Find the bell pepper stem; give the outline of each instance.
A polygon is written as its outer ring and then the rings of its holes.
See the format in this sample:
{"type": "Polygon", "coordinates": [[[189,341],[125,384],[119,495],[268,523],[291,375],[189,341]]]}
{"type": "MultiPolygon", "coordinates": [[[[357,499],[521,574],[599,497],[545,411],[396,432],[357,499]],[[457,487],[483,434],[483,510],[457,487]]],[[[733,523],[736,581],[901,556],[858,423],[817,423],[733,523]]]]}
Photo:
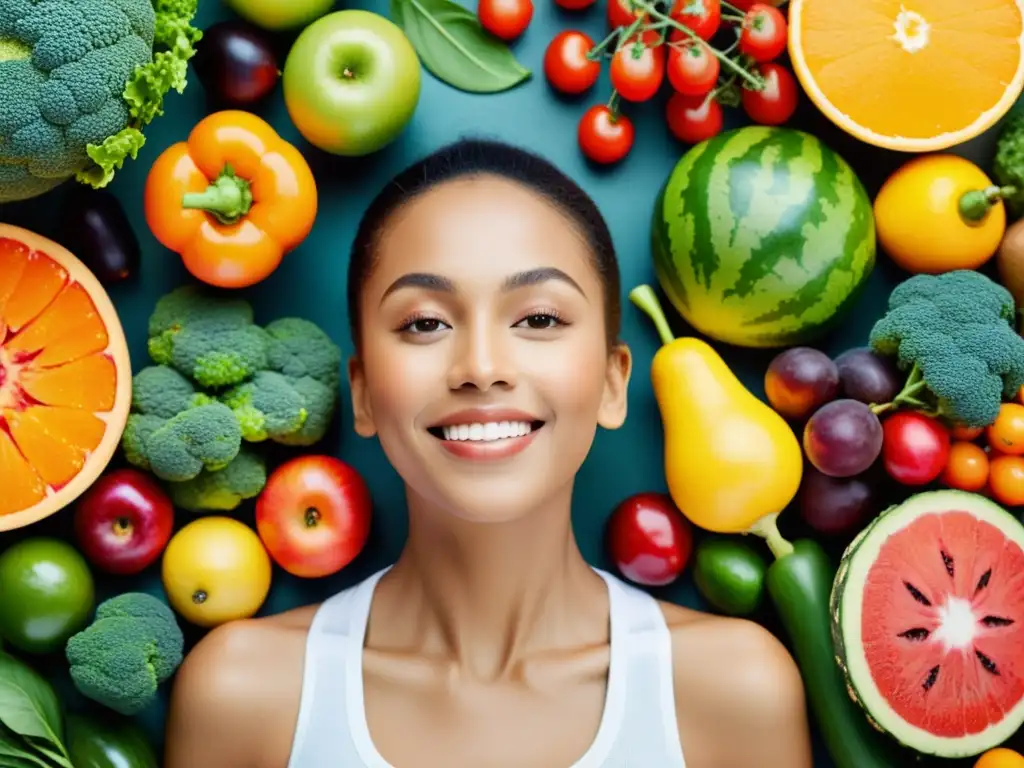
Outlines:
{"type": "Polygon", "coordinates": [[[1000,201],[1017,193],[1017,189],[1012,186],[1004,186],[992,185],[983,189],[973,189],[964,193],[959,200],[959,211],[962,217],[970,224],[977,224],[983,221],[993,206],[1000,201]]]}
{"type": "Polygon", "coordinates": [[[760,519],[751,526],[750,533],[757,535],[764,539],[776,560],[779,560],[795,552],[793,544],[782,536],[777,525],[777,514],[772,514],[760,519]]]}
{"type": "Polygon", "coordinates": [[[634,288],[629,295],[630,301],[648,315],[654,324],[664,345],[668,345],[675,339],[659,301],[654,291],[650,286],[645,284],[634,288]]]}
{"type": "Polygon", "coordinates": [[[201,210],[211,214],[223,224],[233,224],[250,212],[253,202],[253,198],[250,183],[246,180],[237,176],[231,167],[227,166],[221,174],[202,192],[187,193],[183,196],[182,203],[183,208],[201,210]]]}

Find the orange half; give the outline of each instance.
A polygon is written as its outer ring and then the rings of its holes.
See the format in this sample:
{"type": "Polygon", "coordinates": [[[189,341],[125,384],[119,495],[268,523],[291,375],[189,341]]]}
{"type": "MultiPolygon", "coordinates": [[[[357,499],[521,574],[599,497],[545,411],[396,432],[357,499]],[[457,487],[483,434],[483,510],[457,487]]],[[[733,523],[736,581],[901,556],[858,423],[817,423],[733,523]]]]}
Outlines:
{"type": "Polygon", "coordinates": [[[1024,0],[791,0],[789,11],[789,52],[794,70],[808,96],[829,119],[856,138],[872,145],[907,152],[939,151],[970,140],[990,128],[1012,108],[1024,88],[1024,0]]]}
{"type": "Polygon", "coordinates": [[[123,328],[104,288],[76,257],[60,245],[24,229],[0,223],[0,532],[26,526],[63,509],[84,492],[105,470],[117,448],[125,426],[131,402],[131,365],[123,328]]]}

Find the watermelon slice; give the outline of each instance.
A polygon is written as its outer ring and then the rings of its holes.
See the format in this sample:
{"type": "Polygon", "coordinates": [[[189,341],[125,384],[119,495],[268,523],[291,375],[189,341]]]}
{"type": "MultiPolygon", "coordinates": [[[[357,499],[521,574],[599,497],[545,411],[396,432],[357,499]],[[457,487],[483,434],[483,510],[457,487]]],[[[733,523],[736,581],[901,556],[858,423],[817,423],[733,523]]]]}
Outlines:
{"type": "Polygon", "coordinates": [[[851,694],[878,728],[920,753],[950,758],[975,756],[1004,742],[1024,724],[1024,526],[1004,509],[980,495],[951,490],[921,493],[879,515],[846,549],[832,591],[833,634],[839,663],[846,674],[851,694]]]}

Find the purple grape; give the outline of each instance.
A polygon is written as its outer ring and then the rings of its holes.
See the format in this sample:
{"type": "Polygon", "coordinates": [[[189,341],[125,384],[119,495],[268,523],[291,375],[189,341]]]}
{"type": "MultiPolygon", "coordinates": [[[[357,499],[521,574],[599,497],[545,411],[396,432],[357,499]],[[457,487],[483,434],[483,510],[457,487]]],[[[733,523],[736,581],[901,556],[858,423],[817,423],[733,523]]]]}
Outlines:
{"type": "Polygon", "coordinates": [[[852,399],[839,399],[826,404],[816,411],[807,422],[803,434],[803,447],[809,461],[821,472],[832,477],[850,477],[864,472],[873,464],[880,454],[883,442],[883,430],[879,419],[866,404],[852,399]]]}
{"type": "Polygon", "coordinates": [[[841,396],[853,399],[868,404],[882,404],[891,402],[902,389],[906,377],[898,369],[893,359],[876,353],[868,347],[848,350],[836,358],[835,363],[839,372],[841,396]]]}
{"type": "Polygon", "coordinates": [[[821,406],[835,397],[839,387],[839,373],[836,364],[823,352],[807,347],[795,347],[778,354],[769,364],[765,377],[765,390],[768,401],[775,410],[788,419],[803,420],[821,406]]]}
{"type": "Polygon", "coordinates": [[[820,472],[812,467],[808,467],[804,474],[798,497],[800,513],[805,522],[818,533],[827,536],[839,536],[849,534],[858,530],[879,511],[879,495],[870,472],[846,478],[831,477],[820,472]]]}

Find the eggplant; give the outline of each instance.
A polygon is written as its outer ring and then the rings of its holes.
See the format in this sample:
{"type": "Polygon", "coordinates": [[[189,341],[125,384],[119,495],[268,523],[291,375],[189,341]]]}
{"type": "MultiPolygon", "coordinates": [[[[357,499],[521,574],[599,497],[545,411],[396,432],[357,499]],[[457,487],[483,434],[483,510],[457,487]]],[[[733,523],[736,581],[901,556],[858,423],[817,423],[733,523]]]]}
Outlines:
{"type": "Polygon", "coordinates": [[[221,105],[238,107],[252,105],[264,99],[276,86],[281,76],[277,57],[269,39],[256,27],[240,20],[230,20],[215,24],[204,31],[202,40],[197,43],[193,66],[211,101],[221,105]]]}
{"type": "Polygon", "coordinates": [[[107,285],[124,281],[137,275],[141,261],[141,252],[138,239],[119,200],[110,192],[102,189],[95,190],[82,185],[71,189],[61,213],[59,238],[64,246],[70,250],[90,269],[100,282],[107,285]]]}

